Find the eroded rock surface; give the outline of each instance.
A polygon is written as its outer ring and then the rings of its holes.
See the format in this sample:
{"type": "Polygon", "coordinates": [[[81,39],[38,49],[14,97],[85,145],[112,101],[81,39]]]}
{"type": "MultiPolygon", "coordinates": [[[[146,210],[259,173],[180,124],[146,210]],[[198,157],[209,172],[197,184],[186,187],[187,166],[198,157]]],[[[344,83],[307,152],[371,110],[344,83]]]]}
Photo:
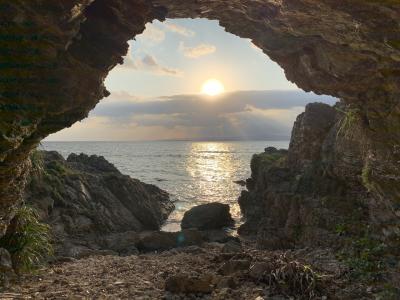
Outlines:
{"type": "Polygon", "coordinates": [[[158,230],[174,207],[167,193],[153,185],[146,184],[121,173],[110,163],[102,157],[71,154],[66,161],[58,152],[49,152],[42,151],[35,153],[35,167],[32,172],[25,193],[25,202],[39,209],[42,219],[50,224],[56,241],[57,256],[71,256],[75,257],[89,250],[104,249],[125,253],[129,253],[130,242],[134,252],[136,237],[135,232],[140,232],[146,230],[158,230]]]}

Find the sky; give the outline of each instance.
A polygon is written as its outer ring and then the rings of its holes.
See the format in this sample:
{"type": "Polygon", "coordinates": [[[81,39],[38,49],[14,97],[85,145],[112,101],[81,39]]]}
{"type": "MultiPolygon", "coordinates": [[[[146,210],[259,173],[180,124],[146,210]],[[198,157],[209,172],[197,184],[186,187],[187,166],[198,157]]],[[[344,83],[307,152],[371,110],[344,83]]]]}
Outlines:
{"type": "Polygon", "coordinates": [[[294,120],[308,102],[324,102],[333,105],[336,99],[304,92],[285,78],[284,71],[249,40],[227,33],[217,22],[204,19],[176,19],[163,22],[157,21],[147,24],[145,32],[129,42],[130,47],[123,63],[112,70],[106,80],[106,87],[112,93],[109,97],[102,100],[86,119],[47,138],[48,141],[100,141],[188,139],[198,140],[219,139],[288,139],[294,120]],[[203,84],[210,79],[215,79],[223,88],[225,92],[215,96],[204,95],[207,90],[203,84]]]}

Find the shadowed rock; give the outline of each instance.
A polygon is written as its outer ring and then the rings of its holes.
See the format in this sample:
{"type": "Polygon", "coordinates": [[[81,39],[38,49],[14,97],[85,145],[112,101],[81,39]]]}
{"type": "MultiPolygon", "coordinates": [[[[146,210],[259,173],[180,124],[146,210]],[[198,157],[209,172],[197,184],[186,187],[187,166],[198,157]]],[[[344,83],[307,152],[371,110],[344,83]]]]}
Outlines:
{"type": "Polygon", "coordinates": [[[96,250],[101,249],[109,249],[125,255],[136,251],[128,245],[135,243],[136,237],[132,231],[138,232],[146,230],[158,230],[174,207],[166,192],[153,185],[143,183],[138,180],[122,174],[110,163],[104,157],[71,154],[66,161],[58,152],[39,152],[35,168],[25,192],[25,199],[27,203],[34,206],[38,209],[42,219],[50,224],[56,241],[56,254],[64,256],[79,256],[79,253],[88,249],[96,250]]]}
{"type": "Polygon", "coordinates": [[[230,209],[229,205],[215,202],[197,206],[192,208],[184,214],[181,225],[182,229],[195,228],[200,230],[219,229],[225,227],[232,226],[234,222],[230,214],[230,209]]]}

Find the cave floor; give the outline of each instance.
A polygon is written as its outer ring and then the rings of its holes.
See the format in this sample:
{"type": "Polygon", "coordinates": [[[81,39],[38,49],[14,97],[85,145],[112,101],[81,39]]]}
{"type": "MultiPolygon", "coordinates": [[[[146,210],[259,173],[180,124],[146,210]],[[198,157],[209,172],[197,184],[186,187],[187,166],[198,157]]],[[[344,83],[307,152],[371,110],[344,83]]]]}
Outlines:
{"type": "MultiPolygon", "coordinates": [[[[252,300],[273,299],[277,300],[292,299],[298,299],[272,289],[265,281],[253,279],[249,271],[241,271],[225,276],[221,276],[221,266],[230,260],[250,260],[253,264],[259,262],[266,262],[276,259],[282,255],[283,251],[264,251],[246,247],[243,252],[228,255],[221,252],[221,245],[214,245],[210,244],[202,248],[193,246],[187,248],[175,249],[161,253],[135,255],[123,257],[117,256],[94,256],[77,260],[70,259],[66,261],[52,264],[33,275],[25,276],[12,283],[6,291],[0,294],[0,299],[133,299],[137,300],[154,299],[247,299],[252,300]],[[208,294],[172,294],[165,291],[165,283],[167,278],[173,275],[183,273],[190,277],[200,274],[211,274],[225,278],[208,294]]],[[[326,279],[323,288],[314,299],[369,299],[349,296],[360,287],[350,286],[343,276],[346,272],[345,268],[335,260],[327,249],[318,249],[314,251],[304,249],[284,253],[288,256],[311,263],[313,268],[326,279]],[[337,296],[338,291],[344,292],[347,296],[337,296]]]]}

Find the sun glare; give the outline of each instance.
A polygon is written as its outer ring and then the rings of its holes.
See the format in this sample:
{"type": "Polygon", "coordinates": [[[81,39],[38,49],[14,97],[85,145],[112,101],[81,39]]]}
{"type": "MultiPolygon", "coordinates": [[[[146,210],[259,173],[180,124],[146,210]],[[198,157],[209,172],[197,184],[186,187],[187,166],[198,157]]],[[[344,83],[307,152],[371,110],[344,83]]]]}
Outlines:
{"type": "Polygon", "coordinates": [[[225,90],[224,86],[219,80],[215,79],[209,79],[203,84],[202,89],[202,93],[203,93],[210,96],[215,96],[220,94],[224,92],[225,90]]]}

